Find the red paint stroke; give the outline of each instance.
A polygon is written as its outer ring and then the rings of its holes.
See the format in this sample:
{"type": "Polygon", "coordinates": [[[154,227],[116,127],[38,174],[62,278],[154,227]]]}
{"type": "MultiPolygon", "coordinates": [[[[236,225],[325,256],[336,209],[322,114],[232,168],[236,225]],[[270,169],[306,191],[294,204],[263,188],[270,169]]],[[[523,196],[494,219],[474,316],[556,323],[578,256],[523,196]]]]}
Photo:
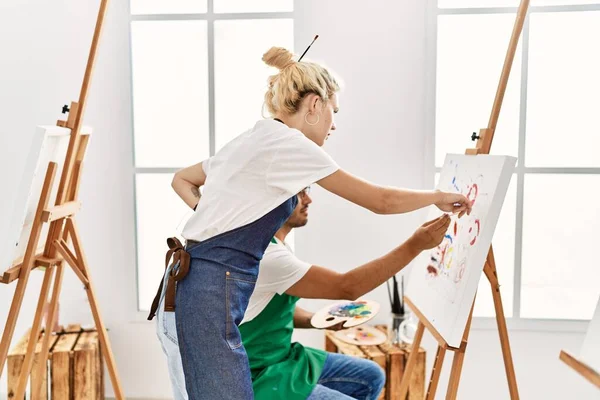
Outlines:
{"type": "Polygon", "coordinates": [[[454,236],[458,235],[457,234],[457,223],[455,220],[454,227],[454,236]]]}
{"type": "Polygon", "coordinates": [[[470,187],[466,197],[472,202],[472,205],[474,205],[476,200],[478,196],[478,185],[475,183],[471,186],[470,187]],[[474,192],[474,193],[472,197],[471,197],[473,190],[474,192]]]}
{"type": "MultiPolygon", "coordinates": [[[[477,219],[475,221],[476,228],[477,226],[477,231],[476,235],[472,240],[470,243],[471,246],[474,245],[480,233],[480,221],[481,220],[477,219]]],[[[469,233],[472,231],[472,228],[470,228],[469,233]]]]}
{"type": "Polygon", "coordinates": [[[448,247],[446,246],[444,246],[444,247],[440,249],[441,255],[440,264],[441,266],[444,262],[446,253],[448,247]]]}

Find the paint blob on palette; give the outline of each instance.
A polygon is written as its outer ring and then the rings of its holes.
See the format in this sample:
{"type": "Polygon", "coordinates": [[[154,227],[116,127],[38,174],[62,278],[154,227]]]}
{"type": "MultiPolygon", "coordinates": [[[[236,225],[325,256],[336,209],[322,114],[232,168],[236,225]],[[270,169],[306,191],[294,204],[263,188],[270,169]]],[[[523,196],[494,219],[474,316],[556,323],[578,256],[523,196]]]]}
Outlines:
{"type": "Polygon", "coordinates": [[[314,314],[311,320],[312,325],[317,328],[326,328],[344,322],[344,327],[349,328],[365,323],[374,317],[378,312],[380,307],[378,303],[368,300],[359,300],[353,301],[342,301],[325,307],[318,312],[314,314]]]}
{"type": "Polygon", "coordinates": [[[387,341],[387,335],[378,329],[370,326],[357,326],[335,332],[334,336],[347,343],[357,345],[378,345],[387,341]]]}

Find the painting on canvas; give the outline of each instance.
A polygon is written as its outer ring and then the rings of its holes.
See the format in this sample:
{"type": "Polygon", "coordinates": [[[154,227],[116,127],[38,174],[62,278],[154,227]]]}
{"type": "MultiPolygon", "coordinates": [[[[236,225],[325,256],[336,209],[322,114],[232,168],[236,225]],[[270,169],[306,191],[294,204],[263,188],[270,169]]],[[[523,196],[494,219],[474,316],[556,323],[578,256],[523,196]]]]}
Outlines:
{"type": "MultiPolygon", "coordinates": [[[[446,191],[462,193],[473,202],[472,213],[459,218],[455,215],[451,217],[451,223],[441,244],[427,253],[426,262],[422,265],[414,265],[411,270],[407,291],[408,298],[432,324],[451,346],[459,346],[477,288],[482,270],[516,162],[515,157],[482,155],[447,155],[439,180],[437,188],[446,191]]],[[[442,212],[436,208],[432,208],[429,219],[439,216],[442,212]]]]}

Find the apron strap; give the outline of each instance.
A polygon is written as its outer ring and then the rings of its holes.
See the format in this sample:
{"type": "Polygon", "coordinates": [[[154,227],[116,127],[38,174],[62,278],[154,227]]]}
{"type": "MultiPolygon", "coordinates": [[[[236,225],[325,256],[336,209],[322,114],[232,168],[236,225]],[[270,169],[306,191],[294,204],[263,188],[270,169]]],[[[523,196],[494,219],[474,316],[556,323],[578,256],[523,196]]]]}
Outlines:
{"type": "MultiPolygon", "coordinates": [[[[165,265],[165,270],[167,270],[169,266],[169,261],[173,258],[172,266],[179,263],[179,266],[175,272],[175,267],[170,271],[167,280],[167,285],[165,293],[165,299],[164,310],[167,312],[171,312],[175,310],[175,305],[176,283],[184,278],[189,271],[190,260],[190,256],[177,237],[167,238],[167,242],[169,249],[166,254],[165,265]]],[[[149,315],[147,319],[151,321],[157,312],[163,287],[164,280],[162,277],[159,286],[151,307],[149,315]]]]}

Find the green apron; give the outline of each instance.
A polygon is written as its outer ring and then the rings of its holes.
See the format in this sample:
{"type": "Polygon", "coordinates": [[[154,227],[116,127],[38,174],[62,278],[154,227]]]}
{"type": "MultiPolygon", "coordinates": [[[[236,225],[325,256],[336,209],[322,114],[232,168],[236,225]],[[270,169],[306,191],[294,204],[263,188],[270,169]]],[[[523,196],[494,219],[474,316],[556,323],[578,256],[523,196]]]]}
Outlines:
{"type": "Polygon", "coordinates": [[[320,376],[328,353],[321,350],[305,347],[298,343],[290,343],[293,330],[293,318],[295,305],[299,298],[293,296],[276,294],[265,309],[254,319],[239,326],[241,335],[249,360],[253,384],[254,395],[256,400],[273,400],[277,399],[294,400],[304,400],[310,395],[320,376]]]}

